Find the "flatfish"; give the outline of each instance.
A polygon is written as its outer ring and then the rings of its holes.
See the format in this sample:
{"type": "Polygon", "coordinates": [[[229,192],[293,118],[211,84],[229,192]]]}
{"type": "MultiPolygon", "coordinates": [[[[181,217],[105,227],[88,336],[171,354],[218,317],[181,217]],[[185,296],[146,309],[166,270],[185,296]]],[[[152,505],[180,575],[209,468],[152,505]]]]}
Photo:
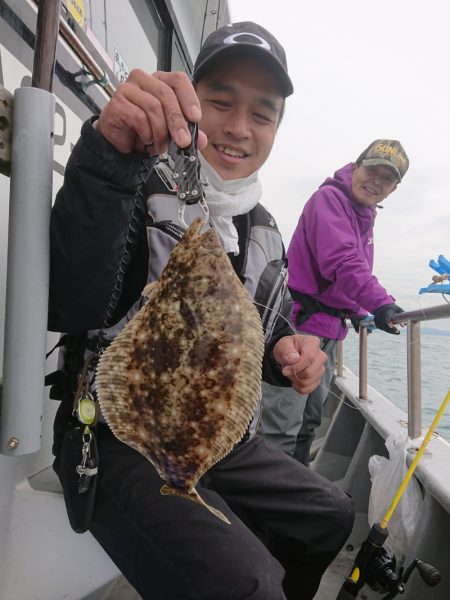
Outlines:
{"type": "Polygon", "coordinates": [[[251,420],[259,398],[264,339],[260,317],[251,298],[237,276],[213,229],[201,233],[203,219],[196,219],[175,247],[159,280],[148,285],[143,292],[146,302],[101,356],[97,369],[97,394],[104,417],[116,437],[141,453],[151,462],[165,483],[161,489],[162,494],[183,496],[205,506],[225,522],[229,522],[221,512],[205,503],[194,488],[199,478],[228,453],[242,438],[251,420]]]}

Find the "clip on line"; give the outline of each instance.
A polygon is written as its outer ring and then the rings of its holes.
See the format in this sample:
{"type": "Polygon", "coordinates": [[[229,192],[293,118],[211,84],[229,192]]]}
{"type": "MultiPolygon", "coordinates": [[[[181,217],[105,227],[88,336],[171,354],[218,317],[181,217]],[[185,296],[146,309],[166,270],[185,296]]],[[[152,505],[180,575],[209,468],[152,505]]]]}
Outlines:
{"type": "Polygon", "coordinates": [[[198,127],[196,123],[189,122],[188,126],[191,137],[190,145],[185,148],[178,147],[172,140],[169,145],[168,154],[173,162],[173,173],[172,177],[177,187],[178,211],[179,220],[184,227],[188,227],[184,218],[185,209],[186,205],[199,204],[204,212],[206,223],[209,219],[209,211],[205,200],[202,180],[200,174],[200,163],[197,149],[198,127]]]}

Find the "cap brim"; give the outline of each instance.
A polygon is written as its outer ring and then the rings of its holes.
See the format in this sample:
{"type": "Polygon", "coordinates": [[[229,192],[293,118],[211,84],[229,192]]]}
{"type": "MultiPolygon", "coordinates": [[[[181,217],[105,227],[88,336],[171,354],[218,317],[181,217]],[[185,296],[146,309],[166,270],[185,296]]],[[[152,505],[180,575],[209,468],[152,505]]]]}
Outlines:
{"type": "Polygon", "coordinates": [[[252,44],[239,43],[234,45],[226,46],[222,46],[197,65],[193,73],[193,81],[198,82],[214,65],[217,61],[237,55],[254,58],[258,60],[270,69],[278,80],[280,84],[282,94],[285,98],[292,94],[294,90],[292,82],[286,70],[280,61],[266,50],[252,44]]]}
{"type": "Polygon", "coordinates": [[[386,159],[376,158],[372,158],[374,159],[366,159],[362,160],[361,164],[364,166],[372,166],[383,165],[391,168],[395,173],[399,181],[401,181],[402,177],[400,172],[398,168],[390,161],[386,159]]]}

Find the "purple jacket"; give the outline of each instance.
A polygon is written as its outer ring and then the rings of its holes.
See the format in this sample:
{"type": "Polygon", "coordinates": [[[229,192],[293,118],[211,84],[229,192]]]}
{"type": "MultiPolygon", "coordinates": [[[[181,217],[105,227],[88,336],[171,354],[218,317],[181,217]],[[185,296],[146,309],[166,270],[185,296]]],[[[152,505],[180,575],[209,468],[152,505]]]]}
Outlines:
{"type": "MultiPolygon", "coordinates": [[[[374,249],[373,242],[373,228],[377,209],[357,204],[353,199],[351,191],[351,163],[336,171],[334,178],[327,178],[305,205],[288,250],[288,284],[290,288],[313,297],[329,307],[346,310],[349,315],[372,313],[382,305],[393,303],[393,299],[372,274],[374,249]]],[[[299,330],[316,335],[339,340],[346,338],[347,330],[340,318],[322,312],[314,314],[300,326],[299,330]]],[[[293,319],[294,325],[300,304],[294,300],[293,319]]]]}

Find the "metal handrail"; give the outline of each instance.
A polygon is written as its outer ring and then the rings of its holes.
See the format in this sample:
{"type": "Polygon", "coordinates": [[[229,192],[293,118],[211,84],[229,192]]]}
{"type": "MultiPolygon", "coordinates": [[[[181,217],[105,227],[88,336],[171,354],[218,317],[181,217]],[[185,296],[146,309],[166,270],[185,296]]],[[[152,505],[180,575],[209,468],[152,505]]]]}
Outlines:
{"type": "Polygon", "coordinates": [[[422,308],[419,310],[400,313],[395,317],[392,320],[394,324],[400,323],[405,320],[409,320],[415,322],[427,321],[440,319],[445,318],[450,318],[450,303],[446,304],[432,307],[422,308]]]}
{"type": "Polygon", "coordinates": [[[344,362],[343,347],[343,343],[339,342],[337,346],[337,350],[336,369],[336,373],[338,377],[342,377],[344,373],[344,362]]]}
{"type": "MultiPolygon", "coordinates": [[[[89,72],[110,97],[114,95],[116,89],[112,82],[109,79],[107,73],[103,70],[84,45],[78,38],[66,21],[62,15],[59,16],[59,32],[73,51],[89,72]]],[[[39,4],[39,0],[34,0],[37,5],[39,4]]]]}
{"type": "MultiPolygon", "coordinates": [[[[392,318],[392,322],[395,324],[400,324],[409,321],[418,322],[434,320],[445,318],[450,318],[450,303],[431,307],[425,307],[415,311],[410,311],[399,313],[392,318]]],[[[375,326],[374,319],[359,322],[364,327],[375,326]]]]}
{"type": "MultiPolygon", "coordinates": [[[[420,323],[424,321],[438,320],[444,318],[450,318],[450,303],[397,314],[392,319],[392,324],[407,324],[407,375],[408,397],[408,434],[411,439],[420,438],[422,427],[421,369],[420,323]]],[[[360,321],[359,348],[359,400],[367,400],[368,376],[368,365],[367,356],[368,346],[367,342],[368,334],[368,327],[375,327],[374,319],[360,321]]],[[[343,348],[339,355],[341,365],[343,362],[343,348]]],[[[343,371],[338,369],[338,376],[343,371]]]]}
{"type": "Polygon", "coordinates": [[[61,34],[74,52],[85,66],[89,72],[107,93],[111,98],[117,89],[115,87],[110,81],[105,71],[101,69],[101,68],[78,38],[76,35],[61,15],[59,25],[59,29],[61,34]]]}

